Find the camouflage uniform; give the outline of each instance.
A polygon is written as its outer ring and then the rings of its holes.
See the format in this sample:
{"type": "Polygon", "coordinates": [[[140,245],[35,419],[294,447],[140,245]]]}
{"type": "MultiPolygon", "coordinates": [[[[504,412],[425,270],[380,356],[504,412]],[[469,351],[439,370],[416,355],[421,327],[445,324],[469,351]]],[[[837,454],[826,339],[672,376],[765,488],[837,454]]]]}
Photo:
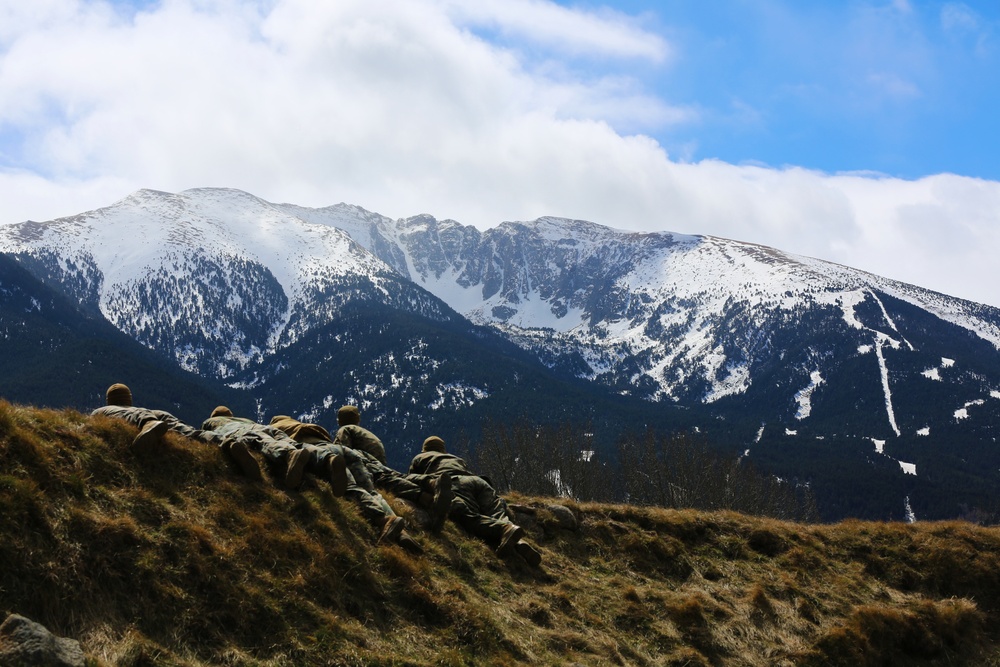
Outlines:
{"type": "Polygon", "coordinates": [[[390,492],[395,496],[418,505],[428,505],[427,494],[433,495],[438,488],[432,476],[403,474],[391,468],[371,452],[381,452],[384,460],[384,448],[378,437],[360,426],[343,426],[337,433],[345,436],[335,441],[324,428],[315,424],[303,423],[288,416],[278,416],[271,419],[271,425],[281,429],[297,441],[317,445],[314,449],[319,460],[334,453],[343,452],[348,462],[348,467],[361,487],[373,492],[375,488],[390,492]],[[349,443],[357,443],[368,448],[358,448],[349,443]],[[322,437],[323,433],[327,435],[326,441],[322,437]]]}
{"type": "Polygon", "coordinates": [[[211,434],[191,426],[181,421],[173,415],[164,411],[132,406],[116,405],[106,405],[93,410],[92,415],[103,415],[121,419],[141,429],[147,424],[154,421],[161,421],[167,424],[169,430],[176,432],[187,437],[205,442],[218,442],[211,434]]]}
{"type": "Polygon", "coordinates": [[[506,503],[499,496],[486,478],[472,474],[462,459],[446,452],[444,440],[436,436],[430,436],[424,441],[421,453],[414,457],[410,467],[410,475],[427,475],[450,479],[454,495],[450,508],[450,518],[467,530],[493,546],[497,554],[503,556],[516,553],[533,567],[540,566],[542,554],[524,538],[524,530],[512,522],[506,503]]]}
{"type": "MultiPolygon", "coordinates": [[[[328,469],[330,459],[336,456],[342,456],[347,466],[347,486],[344,495],[357,504],[363,516],[371,525],[384,530],[397,515],[386,501],[376,490],[368,466],[370,456],[364,452],[331,442],[330,434],[322,427],[315,424],[304,423],[283,415],[272,418],[271,427],[278,429],[301,444],[303,448],[312,454],[308,470],[314,474],[320,475],[328,469]]],[[[393,541],[399,541],[404,547],[416,551],[421,548],[400,528],[400,536],[393,541]]]]}
{"type": "Polygon", "coordinates": [[[299,449],[299,445],[286,434],[279,429],[257,423],[249,419],[226,415],[212,416],[202,424],[202,430],[212,432],[214,436],[224,440],[235,440],[243,443],[249,448],[260,452],[268,462],[278,465],[286,465],[289,455],[299,449]]]}
{"type": "Polygon", "coordinates": [[[219,442],[210,435],[183,422],[170,413],[133,406],[133,398],[130,390],[125,384],[115,383],[108,387],[106,394],[106,405],[94,410],[91,414],[95,416],[102,415],[124,420],[140,429],[140,435],[133,444],[137,444],[151,428],[155,427],[155,432],[150,440],[157,443],[164,430],[171,430],[187,437],[207,442],[219,442]]]}
{"type": "Polygon", "coordinates": [[[171,414],[160,410],[152,410],[132,406],[132,395],[128,387],[123,384],[117,383],[110,386],[107,391],[107,405],[93,411],[92,415],[101,415],[119,418],[136,426],[141,430],[132,443],[132,450],[137,453],[148,452],[161,444],[163,434],[169,429],[189,438],[218,445],[225,455],[239,466],[243,474],[253,480],[261,480],[261,475],[259,465],[246,449],[245,445],[235,445],[216,433],[202,429],[196,429],[181,421],[171,414]]]}
{"type": "Polygon", "coordinates": [[[339,428],[333,441],[334,444],[365,452],[382,464],[386,464],[385,448],[381,440],[370,431],[356,424],[347,424],[339,428]]]}
{"type": "Polygon", "coordinates": [[[461,458],[452,454],[440,451],[424,451],[414,457],[409,469],[411,475],[421,475],[431,477],[446,475],[451,477],[454,496],[449,515],[451,519],[473,534],[483,539],[495,547],[499,546],[505,533],[512,524],[506,503],[495,491],[485,478],[473,474],[461,458]]]}

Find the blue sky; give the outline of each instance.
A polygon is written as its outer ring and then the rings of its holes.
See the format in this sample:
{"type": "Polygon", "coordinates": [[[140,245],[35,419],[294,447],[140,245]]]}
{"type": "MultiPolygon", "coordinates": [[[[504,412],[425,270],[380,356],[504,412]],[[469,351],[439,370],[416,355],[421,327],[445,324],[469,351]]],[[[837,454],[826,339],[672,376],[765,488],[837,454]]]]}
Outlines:
{"type": "Polygon", "coordinates": [[[105,206],[142,187],[171,191],[208,186],[237,187],[268,200],[318,207],[345,201],[395,218],[425,213],[482,227],[548,215],[582,218],[617,228],[718,235],[826,259],[1000,307],[1000,279],[994,255],[1000,246],[1000,137],[995,116],[1000,88],[1000,2],[919,2],[915,0],[579,2],[540,0],[170,0],[136,2],[95,0],[0,0],[0,224],[65,216],[105,206]]]}
{"type": "Polygon", "coordinates": [[[622,125],[621,132],[644,131],[656,138],[671,156],[685,160],[715,158],[734,163],[760,163],[776,167],[792,165],[829,172],[873,171],[909,179],[946,172],[994,180],[1000,179],[1000,161],[987,146],[1000,146],[1000,123],[995,119],[1000,105],[1000,2],[777,2],[768,0],[705,2],[685,0],[670,2],[559,3],[596,12],[604,6],[631,15],[642,28],[662,38],[668,52],[662,60],[579,58],[574,64],[582,77],[597,72],[634,78],[640,86],[668,104],[690,111],[686,122],[634,128],[622,125]]]}

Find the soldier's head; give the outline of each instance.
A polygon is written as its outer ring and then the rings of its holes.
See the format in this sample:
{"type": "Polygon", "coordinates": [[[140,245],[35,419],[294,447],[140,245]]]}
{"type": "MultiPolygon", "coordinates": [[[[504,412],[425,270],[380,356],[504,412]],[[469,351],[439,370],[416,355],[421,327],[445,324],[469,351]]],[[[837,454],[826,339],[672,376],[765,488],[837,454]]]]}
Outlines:
{"type": "Polygon", "coordinates": [[[360,424],[360,411],[356,406],[348,405],[340,408],[337,414],[338,426],[352,425],[356,425],[360,424]]]}
{"type": "Polygon", "coordinates": [[[112,385],[107,389],[106,396],[106,401],[107,405],[122,406],[132,406],[132,395],[130,390],[125,384],[117,383],[112,385]]]}
{"type": "Polygon", "coordinates": [[[437,436],[430,436],[423,441],[422,450],[423,452],[427,452],[431,451],[444,453],[446,450],[444,440],[437,436]]]}
{"type": "Polygon", "coordinates": [[[210,417],[220,417],[218,416],[232,417],[233,415],[232,411],[226,406],[220,405],[215,408],[211,413],[210,417]]]}

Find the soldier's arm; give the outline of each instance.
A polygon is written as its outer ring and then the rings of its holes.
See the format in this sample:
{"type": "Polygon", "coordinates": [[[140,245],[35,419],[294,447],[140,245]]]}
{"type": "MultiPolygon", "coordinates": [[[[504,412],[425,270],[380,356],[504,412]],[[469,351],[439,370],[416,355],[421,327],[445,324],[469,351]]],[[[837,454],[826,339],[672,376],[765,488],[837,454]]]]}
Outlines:
{"type": "Polygon", "coordinates": [[[420,453],[413,458],[410,465],[408,472],[411,474],[422,474],[424,473],[426,457],[423,457],[420,453]]]}

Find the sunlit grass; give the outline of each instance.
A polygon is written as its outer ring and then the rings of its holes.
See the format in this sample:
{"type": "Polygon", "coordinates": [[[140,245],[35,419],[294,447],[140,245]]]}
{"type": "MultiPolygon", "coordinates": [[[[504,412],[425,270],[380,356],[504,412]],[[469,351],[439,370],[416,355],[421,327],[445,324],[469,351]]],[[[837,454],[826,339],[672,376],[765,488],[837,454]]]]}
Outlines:
{"type": "MultiPolygon", "coordinates": [[[[543,553],[543,567],[534,570],[517,559],[499,560],[488,547],[449,523],[439,536],[413,530],[426,552],[417,557],[394,546],[374,546],[375,534],[350,502],[332,496],[325,482],[309,479],[299,493],[245,480],[217,449],[170,433],[161,451],[139,458],[128,449],[136,430],[118,420],[0,403],[0,611],[28,616],[61,635],[79,639],[89,656],[104,665],[256,665],[563,665],[999,665],[995,631],[1000,604],[1000,530],[956,522],[908,525],[850,521],[832,525],[796,524],[726,512],[681,511],[517,496],[516,501],[535,510],[518,518],[543,553]],[[571,509],[580,521],[580,531],[565,530],[547,506],[555,501],[571,509]]],[[[389,499],[402,514],[410,513],[404,502],[389,499]]]]}

